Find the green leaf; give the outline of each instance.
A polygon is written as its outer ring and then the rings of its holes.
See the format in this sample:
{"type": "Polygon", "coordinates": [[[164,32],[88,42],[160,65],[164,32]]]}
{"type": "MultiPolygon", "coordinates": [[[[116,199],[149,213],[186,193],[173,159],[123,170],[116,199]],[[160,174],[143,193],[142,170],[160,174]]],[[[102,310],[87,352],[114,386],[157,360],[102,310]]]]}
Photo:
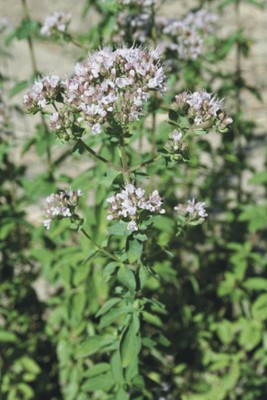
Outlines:
{"type": "Polygon", "coordinates": [[[147,271],[144,266],[140,266],[138,271],[138,275],[140,284],[140,289],[143,289],[144,286],[146,281],[147,280],[149,275],[147,271]]]}
{"type": "Polygon", "coordinates": [[[82,292],[76,293],[72,296],[72,312],[76,315],[78,319],[82,317],[84,310],[86,306],[87,298],[87,293],[84,292],[84,291],[80,291],[82,292]]]}
{"type": "Polygon", "coordinates": [[[134,239],[128,238],[126,248],[126,250],[129,262],[132,263],[136,262],[139,263],[141,262],[141,258],[143,247],[142,243],[136,239],[134,239]]]}
{"type": "Polygon", "coordinates": [[[136,235],[135,233],[135,239],[136,239],[142,242],[146,241],[148,238],[146,234],[137,233],[136,235]]]}
{"type": "Polygon", "coordinates": [[[253,175],[253,176],[249,181],[250,184],[262,184],[267,183],[267,173],[266,171],[260,172],[258,172],[253,175]]]}
{"type": "Polygon", "coordinates": [[[112,275],[119,266],[118,263],[113,261],[113,262],[108,263],[104,268],[103,271],[103,279],[104,283],[107,283],[110,279],[112,275]]]}
{"type": "Polygon", "coordinates": [[[171,343],[163,334],[159,334],[159,335],[156,340],[158,341],[156,342],[165,347],[169,347],[171,344],[171,343]]]}
{"type": "Polygon", "coordinates": [[[194,134],[199,135],[197,136],[205,135],[209,132],[208,131],[203,129],[196,129],[195,131],[194,129],[194,134]]]}
{"type": "Polygon", "coordinates": [[[261,324],[256,321],[246,321],[243,325],[241,331],[239,339],[239,344],[244,347],[247,351],[250,351],[258,345],[262,338],[262,331],[261,324]]]}
{"type": "Polygon", "coordinates": [[[84,377],[90,378],[96,376],[101,375],[99,374],[106,373],[109,369],[110,371],[110,365],[107,363],[98,363],[100,364],[96,364],[91,367],[85,372],[84,377]]]}
{"type": "Polygon", "coordinates": [[[22,382],[17,385],[17,387],[18,391],[24,395],[23,398],[24,400],[33,399],[34,397],[34,392],[32,388],[27,384],[22,382]]]}
{"type": "Polygon", "coordinates": [[[234,337],[233,326],[228,320],[224,320],[217,324],[217,334],[219,338],[223,344],[227,344],[231,343],[234,337]]]}
{"type": "Polygon", "coordinates": [[[239,215],[238,221],[248,221],[249,223],[248,230],[251,232],[256,232],[256,231],[264,229],[266,226],[267,204],[263,203],[264,204],[256,205],[248,205],[243,208],[243,212],[239,215]]]}
{"type": "Polygon", "coordinates": [[[123,265],[119,268],[117,278],[118,276],[118,281],[128,288],[133,294],[135,292],[136,284],[135,276],[131,269],[123,265]]]}
{"type": "Polygon", "coordinates": [[[110,361],[111,365],[112,374],[113,374],[115,382],[120,385],[122,385],[124,382],[124,378],[123,374],[121,358],[120,351],[118,350],[116,350],[113,354],[110,361]]]}
{"type": "Polygon", "coordinates": [[[81,155],[85,150],[85,146],[83,142],[81,141],[77,141],[74,146],[72,150],[73,155],[74,154],[77,153],[81,155]]]}
{"type": "Polygon", "coordinates": [[[96,250],[91,250],[83,262],[83,264],[85,264],[89,261],[98,253],[98,249],[96,250]]]}
{"type": "Polygon", "coordinates": [[[121,354],[122,364],[123,368],[126,368],[132,362],[136,361],[138,358],[138,354],[141,348],[141,341],[139,332],[140,326],[139,317],[135,314],[133,314],[131,322],[123,336],[121,344],[121,354]]]}
{"type": "Polygon", "coordinates": [[[82,393],[80,393],[76,399],[77,400],[88,400],[88,396],[86,394],[82,393]]]}
{"type": "Polygon", "coordinates": [[[121,172],[113,169],[108,169],[105,176],[101,179],[99,183],[104,185],[106,187],[110,187],[115,179],[121,172]]]}
{"type": "Polygon", "coordinates": [[[110,235],[125,236],[129,236],[131,233],[132,232],[127,229],[128,223],[127,223],[123,221],[119,221],[112,224],[108,229],[108,231],[110,235]]]}
{"type": "Polygon", "coordinates": [[[10,44],[15,38],[19,40],[21,40],[26,39],[30,37],[39,30],[39,26],[38,26],[37,22],[33,21],[29,19],[23,19],[20,26],[14,31],[9,34],[6,39],[6,44],[10,44]]]}
{"type": "Polygon", "coordinates": [[[171,109],[170,111],[169,109],[169,119],[172,121],[177,122],[178,118],[178,113],[175,111],[171,109]]]}
{"type": "Polygon", "coordinates": [[[75,355],[78,358],[83,357],[87,357],[94,354],[100,350],[102,348],[114,342],[115,338],[113,337],[112,337],[93,336],[88,338],[85,342],[78,346],[75,355]]]}
{"type": "Polygon", "coordinates": [[[0,331],[0,343],[9,343],[16,342],[17,340],[17,336],[13,333],[4,331],[0,331]]]}
{"type": "Polygon", "coordinates": [[[265,278],[256,277],[254,278],[250,278],[245,281],[243,285],[246,289],[248,289],[258,291],[264,290],[267,291],[267,279],[265,278]]]}
{"type": "Polygon", "coordinates": [[[84,281],[90,272],[90,270],[87,265],[83,264],[79,264],[81,265],[77,265],[77,267],[75,268],[73,280],[74,285],[77,286],[84,281]]]}
{"type": "Polygon", "coordinates": [[[160,318],[157,316],[146,311],[142,311],[142,315],[145,321],[149,323],[158,327],[162,327],[163,325],[163,324],[160,318]]]}
{"type": "Polygon", "coordinates": [[[20,362],[27,371],[31,373],[36,375],[37,374],[41,372],[41,368],[39,366],[34,360],[27,356],[23,356],[20,360],[20,362]]]}
{"type": "Polygon", "coordinates": [[[126,391],[125,391],[123,387],[120,387],[117,393],[116,394],[115,400],[129,400],[129,396],[126,391]]]}
{"type": "Polygon", "coordinates": [[[252,314],[254,318],[259,320],[262,321],[266,320],[267,318],[267,294],[262,294],[256,299],[252,306],[252,314]]]}
{"type": "Polygon", "coordinates": [[[121,300],[120,298],[112,298],[105,302],[105,303],[100,309],[97,313],[96,316],[97,318],[106,313],[117,304],[122,301],[121,300]]]}
{"type": "Polygon", "coordinates": [[[1,240],[3,240],[7,238],[8,236],[13,230],[15,226],[15,220],[13,220],[2,218],[1,224],[0,239],[1,240]]]}
{"type": "Polygon", "coordinates": [[[111,324],[115,321],[119,319],[121,316],[126,315],[132,311],[132,308],[128,305],[123,305],[119,307],[111,309],[109,312],[102,317],[99,325],[99,329],[102,329],[107,326],[111,324]]]}
{"type": "Polygon", "coordinates": [[[98,390],[107,391],[111,390],[115,383],[112,375],[111,372],[110,373],[102,374],[89,379],[85,381],[85,382],[82,386],[82,391],[87,392],[94,392],[98,390]]]}
{"type": "Polygon", "coordinates": [[[29,81],[25,80],[17,82],[11,89],[10,92],[10,96],[12,97],[19,93],[25,89],[29,86],[29,81]]]}

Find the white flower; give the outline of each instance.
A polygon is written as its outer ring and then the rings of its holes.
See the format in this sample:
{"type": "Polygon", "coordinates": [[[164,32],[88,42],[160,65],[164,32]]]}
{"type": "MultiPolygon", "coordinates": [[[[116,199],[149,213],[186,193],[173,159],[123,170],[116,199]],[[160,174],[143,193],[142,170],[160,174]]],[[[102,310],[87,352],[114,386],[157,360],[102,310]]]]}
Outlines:
{"type": "Polygon", "coordinates": [[[138,231],[138,227],[135,221],[132,220],[132,222],[131,220],[127,226],[127,229],[130,231],[138,231]]]}
{"type": "Polygon", "coordinates": [[[43,221],[43,224],[47,230],[49,230],[51,225],[52,219],[47,219],[43,221]]]}
{"type": "Polygon", "coordinates": [[[216,126],[223,129],[232,122],[232,119],[228,117],[223,112],[219,113],[221,111],[223,104],[223,99],[218,99],[210,93],[203,91],[190,93],[188,92],[183,92],[175,97],[175,105],[180,109],[187,112],[189,117],[193,119],[195,124],[198,125],[210,120],[212,123],[216,123],[216,126]]]}
{"type": "Polygon", "coordinates": [[[106,199],[109,205],[107,220],[114,220],[126,219],[131,218],[130,226],[135,227],[131,230],[137,230],[138,215],[143,211],[141,210],[146,210],[152,213],[157,213],[164,214],[166,210],[162,208],[163,201],[157,190],[154,190],[151,195],[147,199],[145,196],[145,192],[142,188],[137,188],[131,184],[127,184],[124,190],[106,199]]]}
{"type": "Polygon", "coordinates": [[[47,219],[44,220],[43,223],[47,230],[49,229],[53,219],[57,217],[70,217],[73,215],[75,207],[77,206],[79,197],[83,195],[80,189],[76,191],[71,190],[68,192],[62,191],[58,194],[54,194],[54,193],[47,197],[46,201],[47,203],[47,207],[46,211],[47,219]]]}
{"type": "Polygon", "coordinates": [[[46,17],[42,27],[40,31],[43,35],[47,36],[51,36],[52,33],[57,31],[61,32],[65,32],[69,23],[70,23],[71,18],[71,14],[67,14],[62,12],[56,12],[52,15],[50,15],[46,17]]]}
{"type": "Polygon", "coordinates": [[[83,64],[77,64],[75,68],[75,75],[66,81],[66,95],[69,106],[69,113],[74,111],[79,114],[78,118],[82,117],[89,126],[94,126],[93,130],[93,134],[101,132],[98,124],[103,125],[111,115],[119,122],[127,124],[138,119],[142,112],[144,103],[148,100],[151,90],[156,90],[163,94],[165,87],[165,77],[163,69],[154,58],[148,51],[133,47],[129,48],[125,47],[113,51],[107,47],[97,52],[90,54],[83,64]]]}
{"type": "Polygon", "coordinates": [[[37,108],[44,108],[48,104],[54,99],[56,98],[61,89],[60,82],[60,78],[55,75],[50,76],[45,76],[41,79],[36,80],[30,92],[23,97],[23,102],[24,106],[27,111],[31,111],[37,108]]]}

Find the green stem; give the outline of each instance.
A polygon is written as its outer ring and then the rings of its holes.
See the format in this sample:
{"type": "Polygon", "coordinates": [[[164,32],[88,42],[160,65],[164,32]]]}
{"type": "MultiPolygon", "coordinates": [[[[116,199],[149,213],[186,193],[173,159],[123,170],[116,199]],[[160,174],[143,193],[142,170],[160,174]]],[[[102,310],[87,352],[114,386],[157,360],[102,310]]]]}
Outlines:
{"type": "Polygon", "coordinates": [[[81,228],[81,232],[90,240],[99,251],[108,257],[116,261],[120,264],[121,264],[121,260],[112,254],[108,251],[104,249],[99,245],[98,244],[83,228],[81,228]]]}
{"type": "MultiPolygon", "coordinates": [[[[157,111],[153,110],[152,115],[152,126],[151,135],[152,147],[151,151],[153,156],[155,157],[157,153],[156,138],[156,112],[157,111]]],[[[154,98],[155,100],[155,96],[154,94],[154,98]]]]}
{"type": "Polygon", "coordinates": [[[118,166],[112,162],[97,154],[91,147],[86,144],[83,140],[80,139],[76,142],[79,143],[79,141],[89,153],[95,158],[104,163],[110,167],[114,169],[123,173],[122,169],[118,166]]]}
{"type": "MultiPolygon", "coordinates": [[[[79,144],[80,143],[87,151],[89,153],[95,158],[100,161],[104,163],[110,167],[118,171],[122,172],[122,170],[120,167],[108,160],[98,154],[89,146],[81,139],[77,140],[77,144],[79,144]]],[[[56,111],[58,112],[58,109],[55,103],[53,102],[52,104],[56,111]]],[[[65,132],[67,133],[67,131],[65,128],[65,132]]]]}
{"type": "Polygon", "coordinates": [[[160,155],[158,155],[138,165],[134,166],[128,170],[130,171],[128,172],[132,172],[136,171],[136,170],[153,163],[154,162],[159,159],[160,159],[160,155]]]}
{"type": "Polygon", "coordinates": [[[75,39],[71,34],[67,33],[66,32],[63,36],[63,37],[67,42],[71,43],[77,47],[87,52],[90,50],[88,48],[84,46],[75,39]]]}
{"type": "MultiPolygon", "coordinates": [[[[28,38],[27,36],[27,41],[29,49],[31,64],[33,73],[36,78],[40,74],[37,67],[36,55],[35,55],[33,43],[31,36],[29,36],[28,38]]],[[[50,180],[52,181],[54,180],[54,176],[53,165],[51,154],[51,149],[49,143],[48,144],[46,150],[46,154],[48,169],[50,180]]],[[[29,10],[28,9],[27,5],[26,0],[21,0],[22,2],[22,6],[25,20],[30,20],[29,10]]],[[[45,134],[47,138],[50,133],[43,114],[41,114],[41,121],[44,128],[45,134]]]]}
{"type": "MultiPolygon", "coordinates": [[[[39,73],[38,72],[36,58],[33,46],[33,42],[31,36],[27,37],[31,61],[32,68],[35,76],[37,77],[39,73]]],[[[22,5],[23,9],[24,17],[26,20],[30,20],[30,17],[28,8],[26,2],[26,0],[22,0],[22,5]]]]}
{"type": "MultiPolygon", "coordinates": [[[[240,82],[242,82],[241,55],[241,50],[240,43],[241,42],[237,41],[236,46],[236,63],[235,67],[236,85],[236,111],[240,119],[241,107],[241,91],[240,82]]],[[[242,143],[241,132],[240,127],[238,122],[235,130],[237,143],[237,154],[239,159],[243,159],[243,154],[242,143]]],[[[241,32],[242,28],[240,12],[240,0],[236,0],[235,5],[235,15],[238,32],[241,32]]],[[[238,179],[237,196],[237,200],[240,205],[242,194],[242,171],[241,167],[238,171],[238,179]]]]}
{"type": "Polygon", "coordinates": [[[125,144],[123,130],[120,135],[119,143],[120,147],[120,154],[122,166],[122,172],[125,185],[126,184],[128,184],[130,180],[129,179],[129,172],[127,160],[127,156],[125,148],[125,144]]]}

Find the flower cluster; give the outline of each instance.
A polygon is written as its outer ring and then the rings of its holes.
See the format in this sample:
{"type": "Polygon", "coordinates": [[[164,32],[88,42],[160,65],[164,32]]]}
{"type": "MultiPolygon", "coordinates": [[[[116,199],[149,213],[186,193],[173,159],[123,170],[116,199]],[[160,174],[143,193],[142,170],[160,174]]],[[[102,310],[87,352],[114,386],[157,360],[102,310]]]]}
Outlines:
{"type": "Polygon", "coordinates": [[[181,140],[183,135],[182,132],[175,130],[171,133],[171,138],[174,151],[177,151],[181,146],[181,140]]]}
{"type": "Polygon", "coordinates": [[[226,115],[221,109],[223,100],[219,100],[211,94],[207,92],[204,91],[200,92],[195,92],[191,93],[187,92],[183,92],[175,97],[175,105],[179,111],[184,111],[193,121],[196,125],[207,124],[211,125],[215,124],[219,130],[223,131],[228,125],[232,123],[232,118],[226,116],[226,115]]]}
{"type": "Polygon", "coordinates": [[[124,190],[108,198],[107,201],[109,204],[108,215],[107,220],[116,220],[125,219],[130,221],[127,227],[129,231],[137,231],[138,227],[137,223],[139,214],[145,209],[151,213],[157,213],[164,214],[166,209],[162,208],[163,201],[159,194],[157,190],[154,190],[151,195],[147,198],[143,189],[137,188],[131,184],[127,184],[124,190]]]}
{"type": "Polygon", "coordinates": [[[24,107],[27,112],[35,112],[41,109],[45,108],[45,106],[49,104],[52,100],[56,100],[57,96],[61,92],[62,88],[59,76],[53,75],[51,76],[46,76],[41,79],[36,80],[30,92],[24,95],[23,99],[23,103],[24,107]]]}
{"type": "MultiPolygon", "coordinates": [[[[204,40],[214,29],[215,24],[218,17],[206,10],[200,10],[196,12],[191,12],[182,19],[178,20],[165,17],[156,17],[154,21],[160,48],[165,52],[172,53],[178,54],[179,58],[183,60],[194,60],[204,53],[204,40]]],[[[141,13],[134,14],[131,12],[124,11],[118,14],[115,28],[113,38],[115,42],[127,41],[128,40],[143,43],[151,43],[152,37],[152,22],[151,15],[148,10],[142,10],[141,13]]]]}
{"type": "Polygon", "coordinates": [[[78,200],[82,193],[80,189],[76,191],[70,190],[69,192],[61,191],[57,194],[52,194],[46,199],[47,203],[47,207],[46,212],[47,219],[45,219],[43,223],[46,228],[49,229],[51,224],[52,220],[57,218],[72,217],[74,214],[75,207],[78,205],[78,200]]]}
{"type": "Polygon", "coordinates": [[[194,60],[204,53],[204,39],[206,35],[212,32],[217,18],[215,15],[205,10],[201,10],[194,13],[191,12],[181,20],[172,20],[164,18],[160,18],[158,22],[161,25],[163,32],[169,40],[164,43],[165,48],[177,52],[180,59],[187,60],[194,60]]]}
{"type": "Polygon", "coordinates": [[[198,202],[194,199],[190,200],[188,200],[186,204],[179,204],[175,207],[174,208],[175,211],[184,215],[188,218],[188,223],[202,223],[208,215],[205,208],[206,204],[203,202],[198,202]]]}
{"type": "Polygon", "coordinates": [[[71,19],[71,14],[62,12],[55,12],[55,13],[46,17],[40,31],[42,35],[46,36],[50,36],[55,33],[62,33],[66,32],[71,19]]]}
{"type": "Polygon", "coordinates": [[[165,90],[165,82],[166,78],[162,67],[159,63],[159,53],[157,49],[149,51],[138,48],[128,48],[124,47],[113,51],[109,48],[105,48],[95,53],[91,53],[84,63],[78,63],[75,68],[75,74],[65,81],[60,81],[58,76],[47,76],[42,79],[37,80],[28,94],[24,95],[24,107],[27,112],[36,112],[52,102],[53,106],[58,99],[61,103],[56,108],[56,112],[50,114],[50,126],[52,130],[65,132],[62,136],[66,135],[66,130],[72,122],[84,129],[89,125],[92,129],[93,134],[100,133],[102,124],[111,124],[116,120],[121,125],[130,123],[138,119],[142,112],[144,103],[149,99],[150,91],[158,91],[161,95],[165,90]]]}
{"type": "Polygon", "coordinates": [[[204,9],[200,9],[199,11],[193,12],[188,13],[183,19],[184,24],[191,27],[200,33],[205,34],[212,33],[214,30],[215,25],[218,20],[218,16],[204,9]]]}
{"type": "Polygon", "coordinates": [[[148,12],[144,12],[136,14],[129,13],[126,11],[121,11],[117,16],[116,23],[114,29],[112,40],[116,43],[121,43],[119,42],[126,41],[129,37],[131,42],[138,42],[144,44],[148,41],[149,33],[151,30],[151,16],[148,12]]]}
{"type": "Polygon", "coordinates": [[[162,68],[158,63],[158,59],[159,55],[157,51],[148,52],[139,48],[123,48],[113,51],[109,48],[105,48],[95,53],[91,54],[83,64],[77,64],[75,70],[75,75],[67,81],[67,99],[69,105],[75,112],[79,114],[79,122],[83,121],[90,126],[91,126],[94,134],[101,132],[101,125],[108,121],[113,117],[122,124],[127,124],[138,119],[142,111],[143,105],[148,99],[150,90],[157,90],[162,93],[164,89],[165,76],[162,68]]]}

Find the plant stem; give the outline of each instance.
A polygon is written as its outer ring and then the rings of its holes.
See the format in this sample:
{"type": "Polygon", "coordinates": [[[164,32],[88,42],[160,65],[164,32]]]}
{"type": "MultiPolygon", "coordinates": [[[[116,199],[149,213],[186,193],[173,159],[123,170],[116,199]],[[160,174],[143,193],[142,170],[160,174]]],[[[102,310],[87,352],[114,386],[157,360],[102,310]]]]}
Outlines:
{"type": "MultiPolygon", "coordinates": [[[[155,157],[157,153],[156,138],[156,127],[157,129],[156,120],[156,112],[155,108],[156,100],[156,92],[154,92],[153,95],[153,102],[152,119],[151,138],[152,147],[151,152],[152,150],[152,156],[155,157]]],[[[155,47],[156,49],[157,45],[157,36],[155,18],[155,9],[153,4],[151,7],[151,24],[152,22],[151,32],[152,40],[155,47]]]]}
{"type": "MultiPolygon", "coordinates": [[[[28,44],[29,48],[30,55],[32,68],[35,76],[39,75],[38,74],[38,72],[36,58],[33,46],[33,42],[31,36],[28,36],[27,39],[28,44]]],[[[30,20],[30,17],[28,8],[26,2],[26,0],[22,0],[22,5],[23,9],[24,17],[26,20],[30,20]]]]}
{"type": "Polygon", "coordinates": [[[119,141],[120,149],[120,154],[122,166],[122,172],[125,185],[129,183],[129,172],[127,160],[127,156],[125,148],[125,144],[123,130],[120,135],[119,141]]]}
{"type": "Polygon", "coordinates": [[[120,264],[121,264],[121,260],[112,254],[108,251],[104,249],[99,245],[98,244],[82,227],[81,231],[95,246],[99,251],[100,252],[107,256],[115,261],[116,261],[120,264]]]}
{"type": "MultiPolygon", "coordinates": [[[[235,67],[236,85],[236,112],[240,119],[241,107],[241,87],[240,85],[242,81],[241,57],[241,49],[239,39],[236,44],[236,63],[235,67]]],[[[243,155],[242,142],[240,126],[238,121],[238,123],[235,130],[237,143],[237,153],[238,159],[243,159],[243,155]]],[[[241,32],[242,29],[240,11],[240,0],[236,0],[235,5],[235,16],[238,32],[241,32]]],[[[238,179],[237,196],[237,200],[240,205],[242,194],[242,171],[241,167],[238,171],[238,179]]]]}
{"type": "MultiPolygon", "coordinates": [[[[28,36],[27,39],[29,50],[32,69],[34,76],[36,77],[40,74],[38,70],[37,65],[36,56],[34,51],[33,42],[31,36],[28,36]]],[[[54,180],[53,165],[51,154],[51,150],[48,142],[46,150],[46,154],[48,169],[50,180],[52,181],[54,180]]],[[[27,5],[26,0],[21,0],[22,2],[22,6],[25,20],[30,20],[29,10],[28,9],[27,5]]],[[[50,133],[47,125],[43,114],[41,114],[41,122],[44,128],[45,134],[47,138],[50,133]]]]}
{"type": "MultiPolygon", "coordinates": [[[[77,140],[77,144],[79,144],[80,143],[93,157],[106,164],[112,168],[118,171],[122,172],[122,170],[120,167],[108,160],[98,154],[89,146],[81,139],[77,140]]],[[[58,109],[55,103],[53,101],[53,106],[58,113],[58,109]]],[[[67,133],[67,131],[65,128],[65,132],[67,133]]]]}
{"type": "Polygon", "coordinates": [[[160,155],[158,155],[138,165],[134,166],[128,170],[130,171],[128,172],[133,172],[140,168],[141,168],[147,165],[152,164],[152,163],[160,158],[160,155]]]}
{"type": "Polygon", "coordinates": [[[67,42],[71,43],[77,47],[87,52],[90,50],[88,48],[84,46],[75,39],[72,35],[68,33],[64,33],[63,36],[67,42]]]}
{"type": "Polygon", "coordinates": [[[110,167],[114,169],[123,173],[123,172],[122,168],[121,168],[112,162],[99,155],[89,146],[81,139],[80,138],[77,142],[77,143],[81,143],[88,152],[95,158],[104,163],[110,167]]]}

